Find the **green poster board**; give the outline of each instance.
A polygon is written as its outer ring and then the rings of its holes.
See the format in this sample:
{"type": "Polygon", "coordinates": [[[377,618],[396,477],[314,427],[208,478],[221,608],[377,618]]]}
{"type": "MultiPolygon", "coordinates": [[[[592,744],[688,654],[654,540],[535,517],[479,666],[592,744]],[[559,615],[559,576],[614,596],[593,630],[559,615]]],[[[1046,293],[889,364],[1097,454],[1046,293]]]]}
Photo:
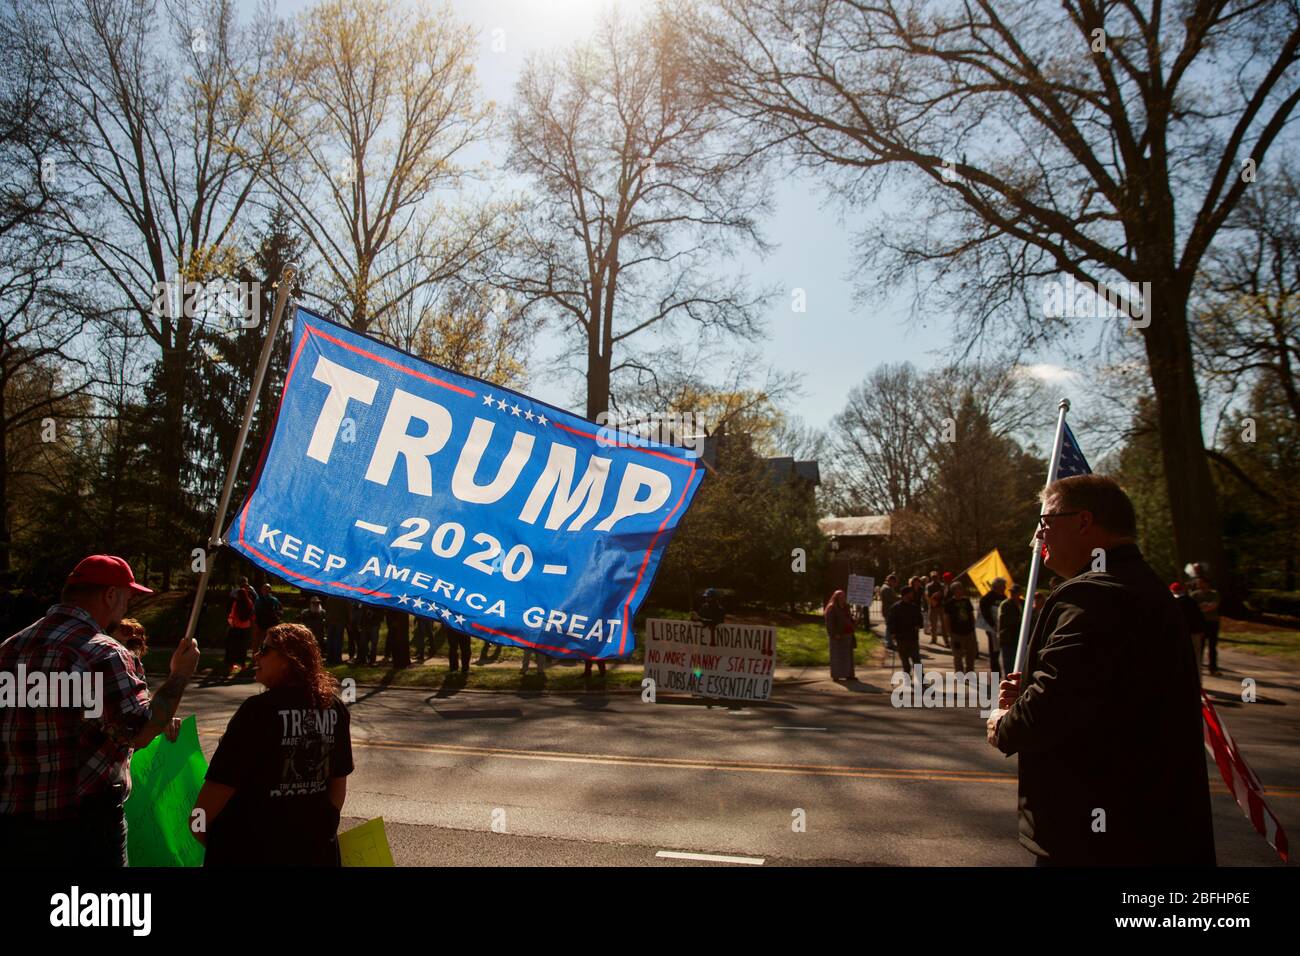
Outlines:
{"type": "Polygon", "coordinates": [[[178,739],[174,744],[160,734],[148,746],[134,752],[131,763],[132,791],[124,807],[128,829],[128,861],[132,867],[194,867],[203,865],[204,848],[191,835],[189,828],[192,810],[208,766],[198,741],[196,717],[190,716],[182,722],[178,739]]]}

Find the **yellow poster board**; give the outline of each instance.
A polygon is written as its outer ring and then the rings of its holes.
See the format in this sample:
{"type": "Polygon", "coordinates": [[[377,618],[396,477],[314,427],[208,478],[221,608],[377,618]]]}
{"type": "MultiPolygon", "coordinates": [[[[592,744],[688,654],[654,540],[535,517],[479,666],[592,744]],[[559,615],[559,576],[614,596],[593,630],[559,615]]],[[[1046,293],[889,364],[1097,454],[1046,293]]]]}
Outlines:
{"type": "Polygon", "coordinates": [[[381,817],[369,821],[340,834],[338,838],[341,860],[344,867],[395,867],[381,817]]]}

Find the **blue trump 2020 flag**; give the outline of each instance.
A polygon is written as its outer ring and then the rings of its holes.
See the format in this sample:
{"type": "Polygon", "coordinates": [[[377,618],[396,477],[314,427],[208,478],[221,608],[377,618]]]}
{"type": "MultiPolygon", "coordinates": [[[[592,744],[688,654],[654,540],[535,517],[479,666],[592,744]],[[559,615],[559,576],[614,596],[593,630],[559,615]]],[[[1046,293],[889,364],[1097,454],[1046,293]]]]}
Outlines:
{"type": "Polygon", "coordinates": [[[307,589],[429,617],[489,641],[532,647],[560,657],[624,657],[634,646],[631,622],[653,581],[665,548],[700,483],[703,474],[695,452],[618,433],[512,391],[432,365],[298,308],[282,399],[247,498],[224,535],[229,545],[261,567],[307,589]]]}

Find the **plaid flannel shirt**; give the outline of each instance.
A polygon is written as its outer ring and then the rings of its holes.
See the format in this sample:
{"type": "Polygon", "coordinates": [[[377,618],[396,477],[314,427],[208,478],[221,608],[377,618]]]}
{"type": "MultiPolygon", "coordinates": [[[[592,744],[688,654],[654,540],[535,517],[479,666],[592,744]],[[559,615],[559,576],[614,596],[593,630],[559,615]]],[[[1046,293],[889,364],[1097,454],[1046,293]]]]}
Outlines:
{"type": "MultiPolygon", "coordinates": [[[[133,740],[150,716],[150,701],[142,664],[116,640],[104,634],[89,613],[70,605],[53,605],[45,617],[0,643],[0,672],[16,682],[20,663],[28,673],[64,674],[103,673],[99,717],[87,718],[84,708],[0,706],[0,814],[32,814],[45,820],[74,817],[82,800],[102,796],[116,788],[123,801],[130,788],[129,766],[133,740]]],[[[27,687],[17,686],[17,693],[23,696],[27,687]]]]}

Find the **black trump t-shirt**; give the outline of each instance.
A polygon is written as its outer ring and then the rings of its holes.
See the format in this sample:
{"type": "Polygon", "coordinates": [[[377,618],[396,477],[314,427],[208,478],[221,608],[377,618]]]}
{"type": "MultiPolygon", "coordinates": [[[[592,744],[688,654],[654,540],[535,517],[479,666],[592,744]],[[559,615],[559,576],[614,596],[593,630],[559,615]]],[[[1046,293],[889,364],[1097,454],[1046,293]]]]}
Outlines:
{"type": "Polygon", "coordinates": [[[209,766],[205,779],[234,788],[235,793],[209,826],[205,865],[257,864],[338,865],[336,836],[340,815],[327,796],[329,779],[352,773],[349,711],[336,697],[327,708],[317,707],[304,687],[274,687],[245,701],[230,721],[209,766]]]}

